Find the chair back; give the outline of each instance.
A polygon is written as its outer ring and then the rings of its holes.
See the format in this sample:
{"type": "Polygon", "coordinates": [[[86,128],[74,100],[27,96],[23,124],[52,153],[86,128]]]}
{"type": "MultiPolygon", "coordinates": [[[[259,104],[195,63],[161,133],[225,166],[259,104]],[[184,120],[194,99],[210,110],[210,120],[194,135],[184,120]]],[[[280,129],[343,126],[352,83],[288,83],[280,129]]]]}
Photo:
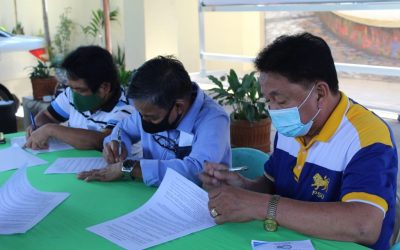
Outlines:
{"type": "Polygon", "coordinates": [[[400,250],[400,242],[397,243],[390,248],[390,250],[400,250]]]}
{"type": "Polygon", "coordinates": [[[400,194],[398,190],[396,197],[396,204],[395,209],[396,209],[395,213],[396,213],[395,217],[395,221],[394,230],[391,239],[391,243],[394,244],[391,249],[392,250],[400,250],[400,194]]]}
{"type": "Polygon", "coordinates": [[[15,95],[11,94],[7,88],[4,85],[0,84],[0,117],[2,118],[0,124],[0,132],[7,133],[12,133],[17,132],[17,123],[16,116],[15,114],[18,108],[19,104],[19,102],[15,95]]]}
{"type": "Polygon", "coordinates": [[[268,154],[261,151],[253,148],[240,147],[238,148],[232,148],[232,167],[247,166],[249,169],[240,173],[247,178],[254,179],[263,175],[264,173],[264,166],[265,162],[267,162],[269,158],[268,154]]]}

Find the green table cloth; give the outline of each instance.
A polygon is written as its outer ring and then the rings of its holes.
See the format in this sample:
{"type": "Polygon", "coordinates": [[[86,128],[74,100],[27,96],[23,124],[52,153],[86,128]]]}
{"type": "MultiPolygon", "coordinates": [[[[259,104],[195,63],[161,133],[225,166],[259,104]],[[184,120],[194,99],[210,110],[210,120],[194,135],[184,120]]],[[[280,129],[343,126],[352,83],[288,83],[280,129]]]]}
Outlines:
{"type": "MultiPolygon", "coordinates": [[[[94,182],[88,183],[77,179],[75,174],[43,174],[47,167],[59,157],[86,157],[101,156],[101,153],[96,151],[68,150],[50,153],[40,154],[37,156],[48,161],[48,164],[28,168],[28,179],[35,188],[41,191],[60,192],[69,192],[71,195],[40,222],[25,234],[7,235],[0,235],[0,250],[34,249],[121,249],[116,245],[101,237],[86,230],[86,228],[123,215],[136,209],[146,202],[157,189],[153,187],[147,187],[142,183],[134,181],[128,179],[109,183],[94,182]]],[[[251,249],[251,240],[274,241],[285,241],[311,239],[315,249],[367,249],[362,246],[354,243],[325,240],[309,237],[281,227],[274,233],[264,231],[262,221],[254,221],[246,223],[231,223],[220,225],[153,247],[155,249],[251,249]]],[[[0,188],[15,171],[15,170],[0,172],[0,188]]],[[[24,135],[20,133],[7,135],[7,144],[1,145],[0,150],[10,146],[10,137],[24,135]]]]}

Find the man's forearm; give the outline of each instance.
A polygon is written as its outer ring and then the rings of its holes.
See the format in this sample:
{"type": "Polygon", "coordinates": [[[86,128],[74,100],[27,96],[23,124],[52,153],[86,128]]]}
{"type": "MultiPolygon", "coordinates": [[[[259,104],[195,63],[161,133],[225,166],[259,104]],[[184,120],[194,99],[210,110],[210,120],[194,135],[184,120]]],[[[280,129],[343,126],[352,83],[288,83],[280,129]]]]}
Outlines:
{"type": "MultiPolygon", "coordinates": [[[[383,212],[371,205],[359,202],[311,202],[299,201],[282,197],[279,202],[276,217],[278,224],[285,227],[304,234],[320,238],[343,241],[350,241],[368,245],[375,243],[379,236],[383,219],[383,212]]],[[[266,218],[267,210],[266,212],[267,205],[270,195],[266,195],[265,199],[259,199],[261,202],[255,212],[257,218],[262,220],[266,218]]]]}
{"type": "Polygon", "coordinates": [[[111,130],[108,130],[101,132],[89,130],[76,128],[72,128],[56,124],[49,124],[49,135],[55,138],[73,146],[74,148],[81,149],[92,149],[101,150],[103,146],[103,141],[105,137],[111,133],[111,130]]]}
{"type": "Polygon", "coordinates": [[[40,127],[48,123],[58,123],[60,122],[50,115],[50,114],[47,110],[43,110],[37,114],[34,119],[36,119],[35,120],[37,127],[40,127]]]}

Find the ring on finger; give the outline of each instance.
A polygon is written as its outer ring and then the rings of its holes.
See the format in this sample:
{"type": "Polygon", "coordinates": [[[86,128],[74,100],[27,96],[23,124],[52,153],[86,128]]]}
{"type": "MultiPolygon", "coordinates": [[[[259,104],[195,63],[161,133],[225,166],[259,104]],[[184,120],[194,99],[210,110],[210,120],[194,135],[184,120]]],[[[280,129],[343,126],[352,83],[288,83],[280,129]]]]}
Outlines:
{"type": "Polygon", "coordinates": [[[215,208],[212,208],[210,211],[211,216],[214,218],[216,218],[219,214],[215,208]]]}

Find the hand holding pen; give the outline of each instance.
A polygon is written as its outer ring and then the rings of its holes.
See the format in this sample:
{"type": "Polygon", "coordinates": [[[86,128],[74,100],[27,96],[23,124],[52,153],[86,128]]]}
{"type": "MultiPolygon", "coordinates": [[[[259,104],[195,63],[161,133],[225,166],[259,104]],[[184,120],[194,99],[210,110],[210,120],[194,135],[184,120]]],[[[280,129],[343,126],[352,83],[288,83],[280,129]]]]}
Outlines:
{"type": "Polygon", "coordinates": [[[34,116],[32,112],[30,112],[30,118],[32,126],[32,129],[33,131],[37,129],[37,128],[34,116]]]}
{"type": "Polygon", "coordinates": [[[36,130],[37,128],[36,122],[34,116],[32,112],[30,112],[29,115],[30,120],[31,124],[32,125],[28,127],[26,131],[26,137],[29,138],[31,136],[32,132],[36,130]]]}
{"type": "Polygon", "coordinates": [[[246,183],[246,178],[239,174],[238,171],[243,171],[249,169],[245,166],[230,168],[223,164],[207,162],[204,162],[203,168],[203,172],[199,176],[202,182],[205,189],[210,189],[218,187],[222,185],[229,185],[239,187],[244,187],[246,183]]]}
{"type": "Polygon", "coordinates": [[[107,163],[111,164],[123,161],[126,157],[127,153],[127,151],[124,144],[122,140],[122,131],[119,127],[119,129],[117,133],[117,138],[106,144],[103,149],[103,156],[107,162],[107,163]]]}

